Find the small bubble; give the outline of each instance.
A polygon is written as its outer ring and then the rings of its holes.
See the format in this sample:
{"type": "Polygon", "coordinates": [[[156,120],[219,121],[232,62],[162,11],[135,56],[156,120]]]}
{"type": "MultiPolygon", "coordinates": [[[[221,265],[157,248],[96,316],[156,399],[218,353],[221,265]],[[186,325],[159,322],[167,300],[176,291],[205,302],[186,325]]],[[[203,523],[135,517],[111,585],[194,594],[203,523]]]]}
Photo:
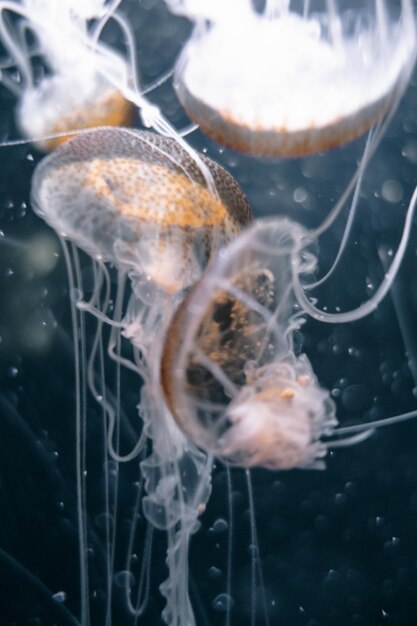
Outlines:
{"type": "Polygon", "coordinates": [[[398,181],[393,179],[388,179],[382,184],[381,193],[383,199],[390,203],[396,203],[400,202],[403,197],[403,188],[402,184],[398,181]]]}
{"type": "Polygon", "coordinates": [[[58,257],[55,255],[58,253],[56,240],[49,235],[44,234],[33,237],[27,244],[26,259],[26,264],[40,274],[46,274],[53,270],[56,266],[58,257]]]}
{"type": "Polygon", "coordinates": [[[217,596],[214,600],[212,604],[212,608],[217,611],[221,612],[225,612],[230,611],[233,606],[234,602],[231,596],[227,594],[223,593],[217,596]]]}
{"type": "Polygon", "coordinates": [[[128,588],[132,588],[135,583],[135,578],[131,572],[127,570],[124,570],[119,572],[114,575],[114,583],[116,587],[123,589],[128,588]]]}
{"type": "Polygon", "coordinates": [[[208,576],[213,579],[218,578],[222,575],[222,571],[218,568],[214,566],[213,566],[209,568],[208,572],[208,576]]]}
{"type": "Polygon", "coordinates": [[[67,596],[66,592],[62,591],[53,594],[51,599],[58,603],[64,603],[66,600],[67,596]]]}
{"type": "Polygon", "coordinates": [[[412,140],[409,140],[405,145],[402,150],[402,155],[406,158],[413,163],[417,163],[417,142],[412,140]]]}
{"type": "Polygon", "coordinates": [[[361,411],[366,410],[369,406],[371,402],[370,395],[368,389],[363,385],[355,384],[351,385],[345,389],[342,394],[342,402],[345,409],[349,411],[361,411]]]}
{"type": "Polygon", "coordinates": [[[74,288],[71,293],[71,298],[73,302],[78,302],[82,300],[83,296],[82,292],[80,289],[76,288],[74,288]]]}
{"type": "Polygon", "coordinates": [[[15,367],[13,366],[8,369],[8,374],[10,378],[15,378],[18,374],[18,369],[15,367]]]}
{"type": "Polygon", "coordinates": [[[335,503],[340,506],[346,504],[347,498],[345,494],[341,493],[337,493],[335,496],[335,503]]]}
{"type": "Polygon", "coordinates": [[[224,519],[220,518],[214,522],[212,529],[214,533],[221,533],[226,531],[228,527],[228,523],[224,519]]]}
{"type": "Polygon", "coordinates": [[[298,187],[294,192],[293,197],[295,202],[299,203],[303,203],[307,199],[308,195],[306,190],[302,187],[298,187]]]}

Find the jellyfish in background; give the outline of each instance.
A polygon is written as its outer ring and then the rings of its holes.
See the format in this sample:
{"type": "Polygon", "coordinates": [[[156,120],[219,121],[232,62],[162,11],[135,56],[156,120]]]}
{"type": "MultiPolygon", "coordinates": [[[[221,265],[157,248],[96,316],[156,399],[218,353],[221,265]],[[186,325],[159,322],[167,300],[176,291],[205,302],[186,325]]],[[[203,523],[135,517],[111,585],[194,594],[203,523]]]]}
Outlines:
{"type": "Polygon", "coordinates": [[[194,31],[177,64],[175,79],[178,96],[190,117],[213,139],[236,150],[259,156],[290,157],[306,155],[341,145],[359,136],[395,108],[408,82],[416,54],[416,28],[410,0],[402,0],[396,12],[386,0],[368,0],[364,3],[346,2],[339,8],[337,2],[320,3],[306,0],[298,4],[289,0],[266,0],[263,12],[256,11],[252,0],[242,0],[238,3],[211,2],[207,3],[196,0],[165,0],[172,11],[186,16],[196,23],[194,31]],[[236,19],[237,3],[240,19],[236,19]]]}
{"type": "MultiPolygon", "coordinates": [[[[251,218],[250,209],[238,185],[226,171],[204,157],[200,160],[212,177],[217,191],[212,195],[196,162],[174,141],[144,131],[104,128],[86,133],[67,143],[41,162],[33,177],[32,200],[35,210],[60,235],[88,254],[93,261],[95,278],[91,300],[78,299],[73,312],[75,325],[76,311],[92,313],[99,322],[88,359],[83,334],[81,348],[74,346],[78,371],[87,375],[90,391],[102,406],[108,422],[105,428],[109,454],[117,464],[139,458],[144,492],[143,511],[152,528],[167,530],[167,564],[169,575],[161,590],[166,599],[163,618],[168,625],[192,625],[194,618],[188,594],[188,543],[210,493],[211,457],[195,448],[181,433],[164,405],[159,386],[159,366],[163,335],[174,309],[188,287],[198,279],[211,254],[236,235],[251,218]],[[97,386],[94,371],[102,349],[103,323],[111,328],[108,353],[115,362],[138,375],[140,435],[133,448],[124,455],[120,450],[120,409],[111,405],[102,384],[97,386]],[[110,318],[110,278],[107,264],[117,268],[117,285],[113,314],[110,318]],[[133,356],[129,359],[120,352],[122,335],[131,341],[133,356]]],[[[79,412],[77,418],[78,446],[77,467],[79,501],[82,607],[82,624],[88,624],[89,603],[87,553],[88,537],[84,505],[87,495],[83,481],[85,456],[81,434],[86,427],[79,412]]],[[[66,252],[70,284],[84,293],[78,254],[74,248],[72,263],[70,252],[66,252]]],[[[148,536],[144,552],[144,570],[148,576],[152,539],[148,536]]],[[[139,618],[143,608],[134,608],[130,596],[129,578],[125,572],[131,617],[139,618]]],[[[113,583],[111,566],[108,572],[110,588],[113,583]]],[[[77,403],[83,397],[78,388],[77,403]]],[[[111,616],[111,600],[106,620],[111,616]]]]}
{"type": "Polygon", "coordinates": [[[128,125],[133,119],[133,106],[122,92],[135,86],[136,74],[134,50],[128,59],[101,41],[101,34],[110,20],[115,20],[128,38],[128,46],[132,43],[133,37],[116,10],[120,2],[64,0],[58,3],[50,0],[18,0],[0,2],[0,37],[5,53],[1,61],[1,81],[18,99],[16,116],[18,125],[25,139],[38,139],[37,146],[44,150],[51,150],[69,137],[65,133],[79,129],[101,125],[128,125]],[[32,62],[40,58],[43,65],[42,71],[32,62]]]}

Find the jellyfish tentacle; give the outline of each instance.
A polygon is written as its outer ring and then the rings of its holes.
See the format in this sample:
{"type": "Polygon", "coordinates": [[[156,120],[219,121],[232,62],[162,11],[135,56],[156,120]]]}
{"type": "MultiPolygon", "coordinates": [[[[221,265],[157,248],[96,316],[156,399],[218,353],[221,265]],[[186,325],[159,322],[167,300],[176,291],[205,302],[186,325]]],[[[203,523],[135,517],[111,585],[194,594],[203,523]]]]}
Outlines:
{"type": "MultiPolygon", "coordinates": [[[[0,80],[5,86],[14,96],[18,98],[21,96],[22,90],[20,86],[12,79],[1,69],[0,72],[0,80]]],[[[0,146],[1,147],[8,145],[7,142],[2,142],[0,146]]],[[[22,143],[28,143],[28,140],[22,140],[22,143]]]]}
{"type": "MultiPolygon", "coordinates": [[[[366,440],[374,434],[376,429],[374,428],[370,428],[362,431],[353,436],[341,438],[340,440],[334,440],[326,442],[326,446],[330,449],[353,446],[366,440]]],[[[336,430],[333,434],[337,434],[336,430]]]]}
{"type": "MultiPolygon", "coordinates": [[[[74,357],[75,379],[75,400],[76,444],[76,478],[78,539],[80,571],[81,624],[90,624],[89,591],[89,581],[87,541],[87,519],[85,505],[85,479],[83,427],[82,420],[83,414],[82,399],[81,360],[78,329],[77,310],[72,297],[70,301],[74,357]]],[[[68,247],[66,241],[60,237],[67,273],[70,294],[75,292],[75,279],[68,247]]]]}
{"type": "Polygon", "coordinates": [[[355,309],[341,313],[328,313],[316,307],[309,299],[306,295],[300,279],[299,268],[299,261],[295,258],[292,269],[292,278],[295,295],[299,304],[306,313],[315,319],[327,323],[342,323],[355,321],[361,319],[374,311],[387,294],[397,274],[406,250],[412,228],[415,211],[417,203],[417,186],[414,191],[408,207],[404,226],[399,245],[389,268],[385,273],[384,277],[380,285],[372,297],[355,309]]]}
{"type": "Polygon", "coordinates": [[[237,388],[230,379],[220,367],[216,363],[212,361],[200,350],[196,349],[195,352],[196,361],[206,369],[222,384],[224,388],[231,398],[235,397],[237,393],[237,388]]]}
{"type": "Polygon", "coordinates": [[[174,73],[174,67],[172,67],[148,85],[144,86],[141,90],[142,97],[153,91],[166,82],[170,78],[171,78],[174,73]]]}
{"type": "Polygon", "coordinates": [[[107,24],[109,20],[113,17],[120,5],[122,0],[111,0],[107,3],[106,10],[103,14],[97,21],[92,30],[92,43],[96,45],[99,40],[103,30],[107,24]]]}
{"type": "MultiPolygon", "coordinates": [[[[284,304],[287,300],[290,294],[291,288],[289,284],[283,295],[283,297],[278,303],[273,314],[269,318],[266,324],[265,329],[265,334],[256,357],[256,361],[259,362],[261,361],[272,335],[274,331],[274,327],[283,311],[284,304]]],[[[286,330],[286,335],[290,336],[296,326],[295,321],[295,316],[293,316],[286,330]]]]}
{"type": "MultiPolygon", "coordinates": [[[[137,619],[145,612],[147,604],[149,600],[150,584],[150,572],[152,556],[153,534],[153,527],[151,523],[147,522],[144,541],[143,554],[136,594],[136,602],[134,603],[131,590],[128,584],[125,585],[125,597],[129,612],[137,619]]],[[[144,482],[143,476],[141,474],[132,515],[132,519],[129,534],[128,548],[126,555],[126,571],[131,572],[131,563],[133,555],[140,508],[143,494],[144,482]]]]}
{"type": "Polygon", "coordinates": [[[70,612],[64,604],[55,601],[52,591],[36,576],[26,567],[2,548],[0,546],[0,561],[2,568],[7,565],[8,571],[8,576],[9,584],[13,584],[13,576],[19,581],[19,590],[22,581],[30,586],[31,593],[33,593],[33,589],[46,601],[51,611],[51,616],[54,620],[57,619],[62,626],[85,626],[86,622],[79,622],[70,612]]]}
{"type": "Polygon", "coordinates": [[[312,237],[317,239],[325,232],[329,229],[338,217],[347,203],[350,196],[354,192],[360,178],[362,176],[376,151],[395,113],[396,107],[393,110],[389,111],[385,117],[375,125],[369,145],[365,149],[360,162],[356,168],[352,176],[340,197],[328,215],[319,226],[315,227],[311,232],[312,237]]]}
{"type": "MultiPolygon", "coordinates": [[[[8,27],[5,22],[4,15],[4,11],[9,11],[19,16],[24,19],[29,20],[29,17],[25,9],[14,3],[3,0],[0,4],[0,37],[3,44],[9,53],[12,59],[14,59],[24,81],[24,86],[29,87],[33,84],[33,77],[30,65],[28,59],[16,43],[10,32],[8,27]]],[[[22,94],[22,89],[18,91],[22,94]]]]}
{"type": "MultiPolygon", "coordinates": [[[[120,4],[121,0],[116,0],[113,5],[108,7],[106,13],[97,23],[93,29],[91,38],[86,38],[85,44],[100,58],[110,61],[110,67],[115,64],[111,61],[116,61],[120,60],[118,55],[104,45],[100,43],[100,38],[107,24],[112,20],[119,26],[126,40],[127,50],[127,60],[126,62],[129,74],[126,86],[131,85],[135,92],[140,93],[138,81],[138,70],[136,58],[136,43],[135,38],[129,25],[122,15],[117,13],[117,9],[120,4]]],[[[115,74],[112,82],[118,80],[115,74]]],[[[99,62],[99,71],[102,71],[101,66],[99,62]]],[[[107,74],[107,78],[110,79],[111,74],[107,74]]]]}
{"type": "MultiPolygon", "coordinates": [[[[108,432],[108,444],[109,452],[112,458],[119,463],[127,462],[137,457],[140,452],[143,448],[146,441],[146,435],[143,429],[132,450],[125,454],[121,455],[114,445],[114,437],[119,432],[119,417],[110,406],[108,414],[109,419],[108,432]]],[[[133,371],[142,374],[138,367],[120,355],[120,333],[116,333],[117,329],[112,326],[106,353],[116,362],[118,369],[121,365],[127,367],[133,371]]],[[[115,306],[115,317],[116,321],[121,321],[122,317],[122,305],[125,286],[125,273],[119,272],[118,288],[115,306]]]]}
{"type": "Polygon", "coordinates": [[[252,595],[251,602],[251,625],[255,626],[256,618],[256,578],[258,573],[259,582],[261,590],[262,604],[262,608],[264,615],[266,626],[270,624],[269,620],[265,590],[263,571],[259,551],[259,542],[258,535],[255,512],[255,506],[252,481],[251,473],[249,469],[245,469],[245,476],[248,494],[250,518],[250,528],[252,549],[251,562],[251,591],[252,595]]]}
{"type": "MultiPolygon", "coordinates": [[[[229,465],[226,465],[227,493],[228,519],[228,529],[226,577],[226,593],[229,599],[231,598],[232,586],[232,563],[233,549],[234,527],[233,503],[232,496],[233,491],[232,474],[229,465]]],[[[231,611],[232,607],[230,602],[227,608],[226,615],[225,626],[230,626],[231,620],[231,611]]]]}
{"type": "MultiPolygon", "coordinates": [[[[145,482],[146,494],[143,500],[143,511],[148,520],[156,527],[166,530],[168,534],[167,564],[170,576],[160,587],[161,593],[165,596],[167,603],[162,616],[169,625],[195,624],[188,592],[188,548],[190,537],[196,529],[195,525],[197,518],[199,507],[204,506],[209,496],[212,459],[190,445],[178,430],[162,401],[155,384],[158,379],[157,368],[158,359],[149,358],[155,369],[153,383],[147,382],[142,390],[141,410],[148,434],[152,440],[152,455],[140,463],[145,482]]],[[[160,347],[153,346],[152,350],[160,351],[160,347]]]]}
{"type": "Polygon", "coordinates": [[[304,287],[305,290],[311,290],[325,283],[334,273],[345,250],[351,231],[356,214],[359,200],[359,195],[361,190],[363,178],[365,171],[365,167],[368,161],[367,154],[372,141],[372,128],[368,134],[364,151],[361,161],[358,168],[359,172],[354,189],[352,200],[342,238],[335,258],[328,271],[319,279],[309,284],[304,287]]]}
{"type": "Polygon", "coordinates": [[[82,300],[76,302],[77,309],[87,312],[102,322],[106,324],[115,328],[124,329],[126,325],[122,322],[118,322],[109,317],[105,314],[98,308],[94,307],[90,302],[86,302],[82,300]]]}
{"type": "Polygon", "coordinates": [[[417,417],[417,409],[409,412],[395,416],[390,417],[354,425],[336,428],[333,433],[335,435],[343,435],[353,433],[361,432],[368,429],[376,429],[382,427],[394,425],[417,417]]]}
{"type": "Polygon", "coordinates": [[[136,57],[136,41],[134,36],[126,21],[120,14],[114,13],[112,16],[113,20],[119,25],[126,39],[128,51],[127,56],[127,65],[129,69],[129,74],[128,81],[131,82],[134,89],[143,93],[139,85],[139,75],[136,57]]]}

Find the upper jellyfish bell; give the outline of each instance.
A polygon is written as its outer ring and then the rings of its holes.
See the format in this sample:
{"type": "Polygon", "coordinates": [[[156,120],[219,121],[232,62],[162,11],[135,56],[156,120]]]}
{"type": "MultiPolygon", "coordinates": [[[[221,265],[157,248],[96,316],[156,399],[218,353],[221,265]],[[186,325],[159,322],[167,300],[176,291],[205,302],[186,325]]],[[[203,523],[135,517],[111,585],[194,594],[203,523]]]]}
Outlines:
{"type": "Polygon", "coordinates": [[[330,149],[356,138],[381,119],[396,105],[409,79],[416,53],[416,26],[410,0],[403,0],[397,13],[390,11],[384,0],[368,0],[362,4],[351,2],[327,2],[324,8],[316,2],[304,2],[297,8],[290,1],[268,0],[263,13],[256,12],[249,0],[241,0],[232,12],[228,2],[214,4],[214,9],[209,11],[193,0],[181,3],[167,0],[176,12],[181,12],[196,22],[196,27],[178,62],[175,79],[178,96],[190,117],[213,139],[236,150],[254,155],[272,157],[296,157],[330,149]]]}

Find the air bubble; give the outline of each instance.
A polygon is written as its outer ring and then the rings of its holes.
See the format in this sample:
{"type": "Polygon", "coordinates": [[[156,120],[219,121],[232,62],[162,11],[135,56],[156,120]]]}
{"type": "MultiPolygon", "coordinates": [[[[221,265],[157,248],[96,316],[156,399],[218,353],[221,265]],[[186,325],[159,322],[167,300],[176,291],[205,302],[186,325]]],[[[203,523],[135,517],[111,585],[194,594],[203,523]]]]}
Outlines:
{"type": "Polygon", "coordinates": [[[219,612],[225,612],[230,611],[233,606],[234,602],[232,597],[226,593],[222,593],[217,596],[214,600],[212,604],[213,609],[219,612]]]}
{"type": "Polygon", "coordinates": [[[307,192],[304,188],[300,187],[295,190],[293,195],[294,201],[298,203],[304,203],[308,196],[307,192]]]}
{"type": "Polygon", "coordinates": [[[56,593],[52,596],[52,600],[53,600],[58,603],[64,603],[66,600],[67,596],[66,592],[62,591],[56,593]]]}
{"type": "Polygon", "coordinates": [[[213,579],[218,578],[222,576],[222,571],[218,568],[214,566],[213,566],[209,568],[208,572],[208,576],[213,579]]]}
{"type": "Polygon", "coordinates": [[[394,204],[400,202],[403,197],[403,188],[402,184],[398,181],[393,179],[388,179],[382,184],[381,193],[383,199],[390,203],[394,204]]]}
{"type": "Polygon", "coordinates": [[[228,527],[228,523],[224,519],[220,518],[214,522],[212,529],[214,533],[221,533],[226,531],[228,527]]]}
{"type": "Polygon", "coordinates": [[[119,572],[114,575],[114,583],[116,587],[123,589],[128,588],[132,588],[135,583],[135,578],[131,572],[127,570],[124,570],[119,572]]]}

